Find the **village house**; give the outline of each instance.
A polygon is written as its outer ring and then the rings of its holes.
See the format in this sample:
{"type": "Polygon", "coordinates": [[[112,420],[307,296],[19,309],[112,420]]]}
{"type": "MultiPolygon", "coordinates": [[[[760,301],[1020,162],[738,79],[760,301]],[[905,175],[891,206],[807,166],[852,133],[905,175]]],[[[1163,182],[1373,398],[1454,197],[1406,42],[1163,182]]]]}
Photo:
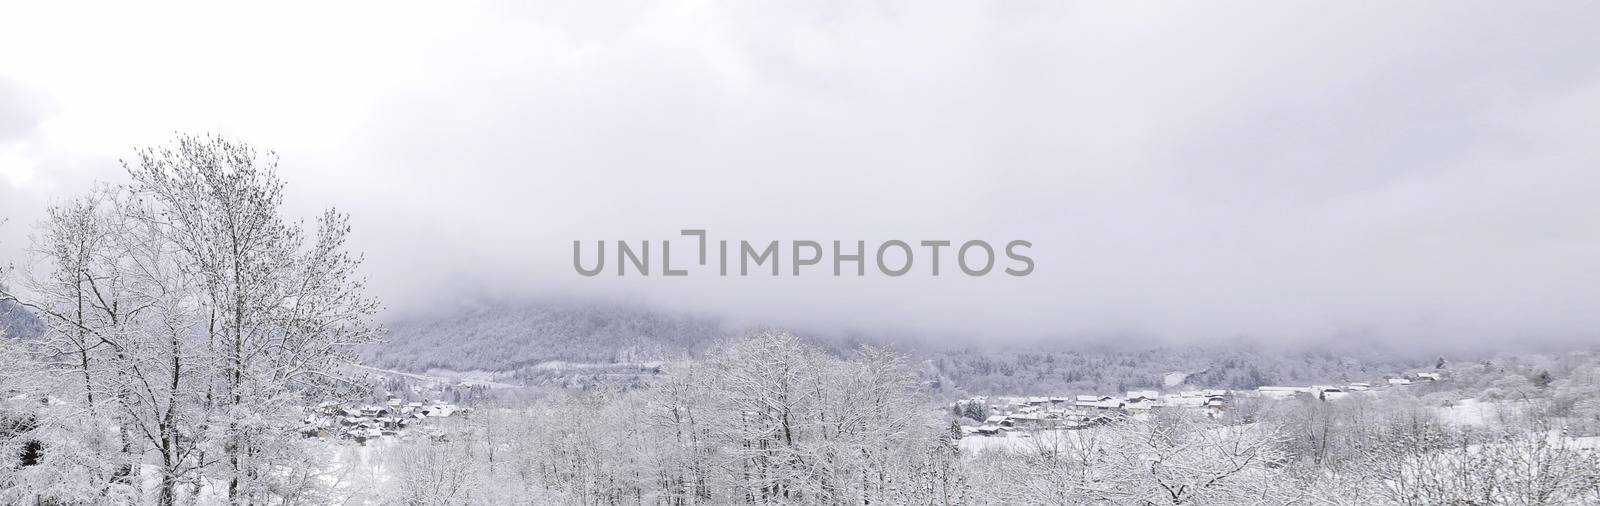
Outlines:
{"type": "Polygon", "coordinates": [[[1138,391],[1128,391],[1125,398],[1129,403],[1153,401],[1159,400],[1159,392],[1154,390],[1142,390],[1138,391]]]}
{"type": "Polygon", "coordinates": [[[1107,395],[1080,395],[1076,397],[1075,408],[1082,412],[1091,412],[1115,410],[1119,410],[1123,408],[1124,402],[1107,395]]]}
{"type": "Polygon", "coordinates": [[[1145,390],[1141,391],[1127,391],[1125,407],[1123,408],[1131,412],[1146,412],[1152,409],[1164,406],[1164,404],[1160,398],[1159,392],[1152,390],[1145,390]]]}
{"type": "Polygon", "coordinates": [[[1300,397],[1310,397],[1314,393],[1310,387],[1265,386],[1257,388],[1257,394],[1264,398],[1284,399],[1300,397]]]}
{"type": "Polygon", "coordinates": [[[1327,401],[1345,398],[1351,394],[1343,388],[1335,386],[1313,386],[1312,390],[1317,399],[1327,401]]]}

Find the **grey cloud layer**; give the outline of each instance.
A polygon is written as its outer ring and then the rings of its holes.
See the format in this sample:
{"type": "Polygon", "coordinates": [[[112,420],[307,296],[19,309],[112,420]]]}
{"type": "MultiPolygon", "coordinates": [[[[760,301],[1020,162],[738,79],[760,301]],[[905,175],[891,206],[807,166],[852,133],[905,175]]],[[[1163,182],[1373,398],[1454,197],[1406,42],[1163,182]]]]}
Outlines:
{"type": "MultiPolygon", "coordinates": [[[[1598,7],[1581,3],[1524,5],[1445,3],[1339,5],[1269,3],[1151,9],[1095,5],[894,3],[574,8],[506,5],[427,16],[399,9],[370,24],[349,11],[348,32],[312,29],[302,51],[350,58],[351,66],[301,64],[291,53],[266,63],[295,81],[210,97],[224,104],[275,99],[273,110],[191,112],[143,129],[216,128],[280,148],[299,210],[332,203],[352,212],[380,294],[402,313],[473,295],[571,294],[630,298],[674,308],[724,313],[741,320],[956,332],[981,337],[1131,333],[1176,338],[1324,339],[1349,335],[1487,340],[1592,338],[1600,320],[1599,148],[1600,40],[1590,25],[1598,7]],[[571,271],[571,240],[671,239],[684,227],[739,240],[1030,240],[1038,271],[1026,278],[583,278],[571,271]]],[[[69,131],[13,135],[42,165],[19,195],[41,201],[85,177],[116,178],[111,151],[91,170],[80,165],[106,143],[84,147],[69,131]]],[[[3,230],[6,244],[21,238],[15,222],[3,230]]],[[[160,137],[141,131],[125,144],[160,137]]],[[[74,96],[52,102],[70,111],[74,96]]]]}

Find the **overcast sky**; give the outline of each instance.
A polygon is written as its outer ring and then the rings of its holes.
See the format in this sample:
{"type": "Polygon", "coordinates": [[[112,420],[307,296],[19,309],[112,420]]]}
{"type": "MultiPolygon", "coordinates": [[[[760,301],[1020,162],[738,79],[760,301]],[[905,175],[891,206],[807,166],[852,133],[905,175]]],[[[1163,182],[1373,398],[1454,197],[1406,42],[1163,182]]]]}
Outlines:
{"type": "Polygon", "coordinates": [[[278,150],[297,217],[332,204],[351,213],[374,287],[396,315],[494,297],[547,296],[609,297],[760,322],[951,332],[979,338],[1129,334],[1191,340],[1236,337],[1301,341],[1349,336],[1487,342],[1594,339],[1600,332],[1600,3],[1336,2],[1110,3],[920,2],[371,3],[315,2],[239,7],[208,2],[151,6],[21,2],[0,7],[0,217],[0,255],[19,261],[29,228],[49,202],[85,190],[92,180],[124,181],[116,160],[135,146],[164,143],[174,131],[221,133],[278,150]],[[861,278],[580,277],[571,269],[571,240],[672,240],[682,228],[708,228],[714,240],[1031,240],[1033,276],[861,278]]]}

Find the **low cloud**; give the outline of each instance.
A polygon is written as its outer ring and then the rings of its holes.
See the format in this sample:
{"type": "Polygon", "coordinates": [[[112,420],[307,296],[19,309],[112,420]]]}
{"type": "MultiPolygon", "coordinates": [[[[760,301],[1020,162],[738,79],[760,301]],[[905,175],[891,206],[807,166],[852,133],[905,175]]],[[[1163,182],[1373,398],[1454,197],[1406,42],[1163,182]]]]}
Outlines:
{"type": "Polygon", "coordinates": [[[0,22],[0,46],[37,49],[0,54],[0,82],[39,91],[48,111],[7,107],[0,114],[0,152],[30,163],[30,177],[0,181],[1,210],[15,219],[0,230],[0,250],[12,254],[45,203],[121,173],[114,160],[133,146],[162,142],[173,130],[216,131],[279,149],[297,215],[333,204],[351,212],[377,290],[397,315],[451,306],[472,298],[568,295],[630,300],[672,309],[717,313],[738,321],[955,334],[971,339],[1132,334],[1179,340],[1245,337],[1289,342],[1364,337],[1469,342],[1591,340],[1600,324],[1599,172],[1600,38],[1590,25],[1598,6],[1426,2],[1401,5],[1197,5],[1147,9],[1120,4],[876,4],[710,4],[624,8],[489,3],[469,8],[287,5],[236,12],[205,5],[171,5],[109,13],[103,25],[56,5],[32,5],[0,22]],[[581,277],[571,267],[571,240],[674,240],[687,227],[732,240],[1029,240],[1038,269],[1031,276],[779,277],[581,277]]]}

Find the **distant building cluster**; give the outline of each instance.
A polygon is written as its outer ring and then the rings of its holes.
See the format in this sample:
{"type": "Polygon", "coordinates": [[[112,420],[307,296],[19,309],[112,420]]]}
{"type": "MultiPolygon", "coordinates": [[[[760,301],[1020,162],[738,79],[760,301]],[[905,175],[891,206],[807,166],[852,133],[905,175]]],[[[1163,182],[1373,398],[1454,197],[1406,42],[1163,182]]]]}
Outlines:
{"type": "Polygon", "coordinates": [[[1374,393],[1388,386],[1404,386],[1445,381],[1444,375],[1439,372],[1418,372],[1405,375],[1386,378],[1386,385],[1376,385],[1365,382],[1355,382],[1342,385],[1284,386],[1260,386],[1254,394],[1260,397],[1281,399],[1292,398],[1313,398],[1319,400],[1336,400],[1359,394],[1374,393]]]}
{"type": "Polygon", "coordinates": [[[1114,422],[1121,419],[1146,417],[1156,409],[1181,409],[1213,417],[1224,416],[1235,397],[1250,397],[1270,399],[1313,399],[1321,401],[1331,401],[1365,393],[1373,393],[1390,386],[1403,386],[1444,381],[1445,377],[1439,372],[1418,372],[1386,379],[1388,385],[1378,386],[1363,381],[1339,385],[1287,386],[1263,386],[1254,390],[1234,391],[1218,389],[1203,389],[1166,393],[1155,390],[1132,390],[1120,395],[1078,395],[1074,397],[973,397],[956,401],[955,411],[974,419],[982,418],[983,422],[975,426],[961,425],[962,435],[994,436],[1013,431],[1052,430],[1076,430],[1114,422]],[[978,413],[986,414],[980,417],[971,415],[978,413]]]}
{"type": "Polygon", "coordinates": [[[403,439],[412,439],[420,436],[435,440],[444,440],[447,434],[438,428],[425,426],[429,420],[460,416],[470,410],[453,404],[433,401],[425,402],[406,402],[398,398],[390,398],[386,403],[379,405],[373,404],[357,406],[330,402],[324,403],[308,413],[300,431],[303,436],[322,438],[336,437],[363,443],[369,440],[386,437],[397,437],[403,439]]]}
{"type": "Polygon", "coordinates": [[[1397,377],[1388,379],[1388,384],[1399,386],[1409,385],[1419,383],[1428,383],[1442,381],[1444,378],[1441,373],[1435,372],[1419,372],[1410,377],[1397,377]]]}
{"type": "Polygon", "coordinates": [[[1128,391],[1123,395],[1080,395],[1073,397],[1004,397],[993,398],[977,397],[957,401],[957,409],[972,409],[990,413],[979,426],[962,426],[963,434],[991,436],[1009,431],[1030,430],[1075,430],[1110,423],[1122,418],[1146,416],[1154,409],[1191,409],[1209,416],[1220,416],[1228,405],[1229,391],[1208,389],[1166,394],[1153,390],[1128,391]]]}

